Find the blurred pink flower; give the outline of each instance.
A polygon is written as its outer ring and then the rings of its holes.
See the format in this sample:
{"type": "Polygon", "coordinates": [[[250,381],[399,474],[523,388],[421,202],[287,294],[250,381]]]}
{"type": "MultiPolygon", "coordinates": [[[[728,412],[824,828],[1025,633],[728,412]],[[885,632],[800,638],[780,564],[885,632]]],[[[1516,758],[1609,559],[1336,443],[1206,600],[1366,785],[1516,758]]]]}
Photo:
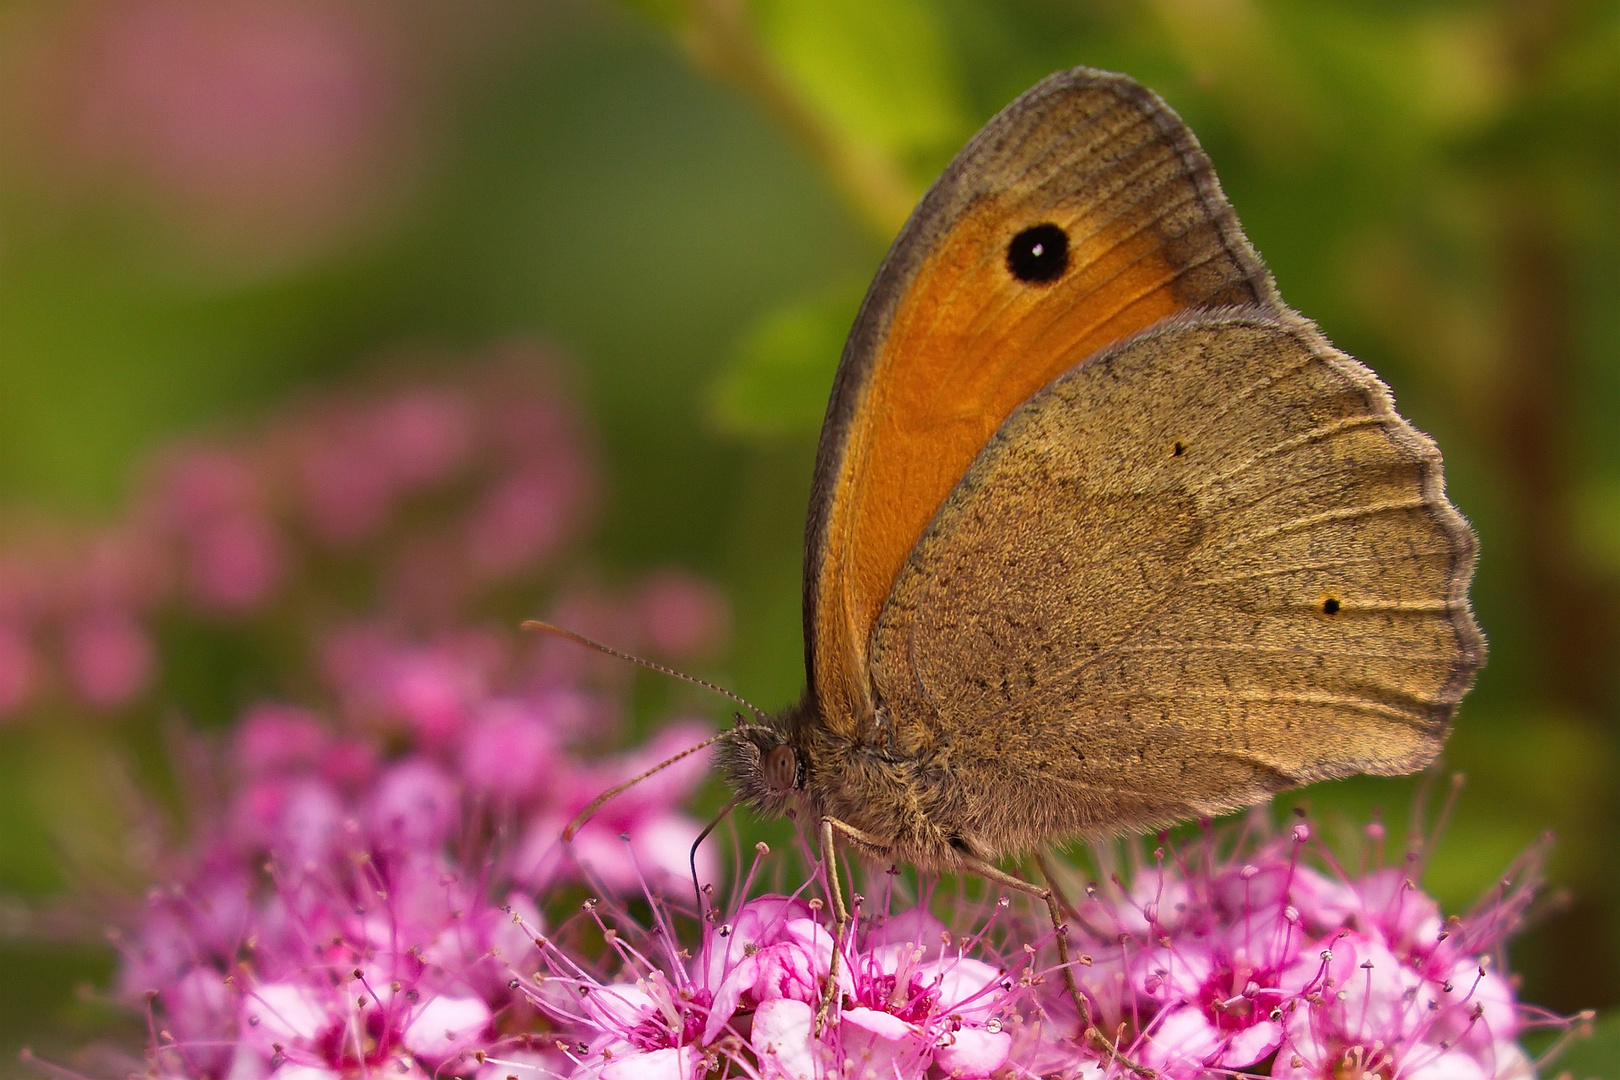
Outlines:
{"type": "Polygon", "coordinates": [[[237,793],[230,821],[233,842],[247,852],[273,851],[294,868],[319,867],[330,857],[339,838],[339,830],[345,818],[344,801],[331,785],[313,777],[273,777],[252,782],[237,793]]]}
{"type": "Polygon", "coordinates": [[[285,562],[280,539],[270,523],[259,515],[243,513],[218,518],[194,530],[189,538],[188,582],[195,598],[205,608],[225,612],[249,610],[265,602],[281,581],[285,562]]]}
{"type": "Polygon", "coordinates": [[[364,542],[382,527],[393,508],[395,493],[385,463],[379,460],[351,427],[330,421],[306,433],[299,449],[298,476],[310,528],[319,540],[336,547],[351,547],[364,542]]]}
{"type": "Polygon", "coordinates": [[[403,641],[379,624],[359,624],[339,629],[327,637],[322,657],[325,676],[352,716],[405,727],[426,744],[439,746],[462,734],[491,689],[495,676],[507,659],[505,646],[495,636],[471,630],[443,636],[430,643],[403,641]]]}
{"type": "MultiPolygon", "coordinates": [[[[540,890],[581,875],[613,892],[633,892],[647,880],[661,887],[688,880],[690,849],[701,828],[697,822],[674,808],[694,794],[707,776],[708,751],[692,754],[652,775],[604,805],[578,831],[570,844],[560,838],[570,819],[604,791],[701,742],[713,733],[706,726],[675,721],[645,746],[620,757],[559,772],[551,803],[530,818],[522,841],[515,852],[513,870],[519,881],[540,890]]],[[[696,855],[700,879],[712,876],[715,866],[713,850],[704,847],[696,855]]]]}
{"type": "Polygon", "coordinates": [[[461,748],[459,762],[462,779],[471,789],[515,802],[525,801],[551,787],[559,753],[559,732],[547,723],[544,713],[528,702],[509,699],[492,701],[481,709],[461,748]]]}
{"type": "Polygon", "coordinates": [[[502,478],[475,508],[467,527],[467,559],[476,570],[489,577],[507,576],[533,567],[550,557],[572,530],[586,484],[585,472],[571,462],[561,461],[517,472],[502,478]]]}
{"type": "Polygon", "coordinates": [[[328,736],[324,727],[314,714],[296,706],[267,703],[252,707],[239,721],[233,740],[233,755],[238,772],[245,776],[280,774],[313,767],[319,763],[327,748],[328,736]]]}
{"type": "Polygon", "coordinates": [[[426,760],[411,759],[387,769],[379,779],[367,805],[367,820],[374,842],[384,846],[418,850],[433,850],[444,844],[453,834],[461,818],[460,791],[455,781],[445,770],[426,760]]]}
{"type": "Polygon", "coordinates": [[[432,486],[449,480],[464,467],[473,448],[475,421],[471,404],[463,395],[440,387],[404,391],[376,405],[366,419],[366,427],[372,432],[373,450],[397,484],[406,489],[432,486]]]}
{"type": "Polygon", "coordinates": [[[102,609],[83,613],[71,619],[65,628],[63,644],[67,671],[75,691],[84,702],[99,708],[114,708],[128,704],[146,689],[154,672],[155,656],[153,645],[145,629],[127,612],[115,609],[102,609]]]}
{"type": "Polygon", "coordinates": [[[295,0],[101,0],[59,29],[39,65],[47,71],[30,93],[44,100],[35,106],[78,162],[149,190],[160,206],[188,226],[186,239],[246,250],[259,258],[306,252],[389,203],[403,165],[398,51],[385,32],[386,23],[357,10],[295,0]]]}
{"type": "Polygon", "coordinates": [[[652,576],[643,585],[636,603],[651,650],[662,655],[682,657],[715,652],[723,649],[729,636],[730,612],[724,596],[710,583],[683,573],[668,571],[652,576]]]}
{"type": "Polygon", "coordinates": [[[267,493],[254,463],[243,454],[205,447],[176,452],[160,467],[156,488],[156,516],[164,523],[179,548],[184,580],[192,599],[205,609],[222,612],[240,612],[261,605],[281,583],[285,572],[284,545],[266,513],[267,493]]]}
{"type": "Polygon", "coordinates": [[[90,607],[121,607],[133,611],[145,611],[163,597],[168,585],[168,568],[160,537],[148,522],[136,519],[121,523],[78,544],[68,543],[53,583],[56,605],[65,608],[90,607]]]}
{"type": "Polygon", "coordinates": [[[22,628],[7,621],[0,621],[0,720],[10,719],[27,703],[35,690],[39,663],[34,646],[22,628]]]}

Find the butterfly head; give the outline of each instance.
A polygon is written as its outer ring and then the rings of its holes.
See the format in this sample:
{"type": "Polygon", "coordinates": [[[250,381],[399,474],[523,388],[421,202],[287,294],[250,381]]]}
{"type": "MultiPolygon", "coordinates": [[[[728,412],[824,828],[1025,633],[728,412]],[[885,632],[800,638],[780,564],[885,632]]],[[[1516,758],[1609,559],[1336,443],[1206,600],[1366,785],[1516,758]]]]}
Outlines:
{"type": "Polygon", "coordinates": [[[796,801],[804,786],[805,770],[801,755],[789,737],[789,729],[775,717],[769,722],[740,724],[720,738],[717,756],[719,767],[732,788],[743,800],[762,813],[774,816],[781,814],[796,801]]]}

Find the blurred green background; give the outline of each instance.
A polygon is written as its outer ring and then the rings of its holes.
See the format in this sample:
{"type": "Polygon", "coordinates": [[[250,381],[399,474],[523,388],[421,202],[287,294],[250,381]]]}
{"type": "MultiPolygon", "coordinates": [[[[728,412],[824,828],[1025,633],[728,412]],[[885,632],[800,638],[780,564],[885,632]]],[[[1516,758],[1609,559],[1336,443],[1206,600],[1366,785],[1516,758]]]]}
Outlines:
{"type": "MultiPolygon", "coordinates": [[[[230,431],[313,386],[420,355],[474,355],[516,338],[553,344],[568,357],[605,457],[605,511],[591,555],[609,581],[674,563],[714,578],[732,597],[735,646],[708,674],[771,707],[800,691],[799,555],[814,440],[839,346],[861,291],[912,201],[979,124],[1047,72],[1082,63],[1126,72],[1158,90],[1194,128],[1287,300],[1392,384],[1404,412],[1443,446],[1451,494],[1482,535],[1476,607],[1492,644],[1490,663],[1461,715],[1444,764],[1469,780],[1426,881],[1452,911],[1464,908],[1544,829],[1557,834],[1548,870],[1556,900],[1512,953],[1526,999],[1563,1011],[1620,1006],[1620,808],[1614,782],[1620,513],[1620,5],[1572,0],[1097,0],[706,0],[326,3],[313,0],[13,0],[0,6],[0,524],[46,515],[93,524],[118,511],[142,453],[186,431],[230,431]]],[[[107,797],[83,779],[120,729],[66,720],[0,731],[0,892],[38,905],[63,886],[62,853],[106,828],[107,797]]],[[[111,955],[95,945],[48,939],[0,906],[0,1046],[78,1039],[97,1019],[74,990],[106,981],[111,955]]],[[[1404,816],[1413,782],[1361,781],[1307,791],[1316,810],[1404,816]]]]}

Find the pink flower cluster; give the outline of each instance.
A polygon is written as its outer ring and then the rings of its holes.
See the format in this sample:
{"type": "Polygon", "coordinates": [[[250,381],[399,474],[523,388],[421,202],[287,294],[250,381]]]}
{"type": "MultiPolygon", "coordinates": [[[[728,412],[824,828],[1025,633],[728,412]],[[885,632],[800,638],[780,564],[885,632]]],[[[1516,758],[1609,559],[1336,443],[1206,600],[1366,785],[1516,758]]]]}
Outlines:
{"type": "MultiPolygon", "coordinates": [[[[677,808],[702,778],[702,758],[685,759],[612,802],[567,846],[561,826],[598,792],[703,736],[701,725],[672,725],[643,749],[609,760],[581,761],[569,747],[612,728],[613,706],[548,639],[523,650],[468,634],[421,643],[362,626],[334,635],[327,651],[335,721],[289,706],[260,706],[241,720],[224,773],[224,804],[121,938],[124,993],[148,1007],[161,1075],[216,1080],[342,1080],[392,1074],[501,1080],[687,1080],[732,1075],[767,1080],[964,1080],[1034,1076],[1098,1080],[1150,1073],[1171,1080],[1254,1074],[1298,1080],[1525,1080],[1534,1069],[1517,1041],[1528,1028],[1569,1025],[1521,1006],[1500,969],[1503,940],[1517,926],[1537,880],[1531,857],[1469,916],[1447,918],[1414,881],[1416,862],[1382,866],[1380,825],[1366,830],[1371,866],[1347,873],[1302,820],[1278,835],[1258,823],[1211,829],[1185,849],[1165,843],[1131,872],[1088,886],[1067,930],[1082,994],[1114,1048],[1080,1037],[1043,908],[924,889],[920,904],[891,872],[875,905],[854,894],[851,933],[835,942],[817,866],[792,893],[749,897],[763,869],[791,873],[763,846],[726,908],[688,909],[686,856],[698,826],[677,808]],[[826,1021],[816,1017],[831,982],[826,1021]]],[[[713,880],[716,869],[705,848],[698,879],[713,880]]]]}
{"type": "Polygon", "coordinates": [[[988,962],[967,953],[984,945],[1004,904],[971,936],[960,939],[924,906],[866,920],[857,936],[839,946],[836,1004],[819,1032],[816,1017],[836,945],[815,904],[790,896],[769,895],[742,904],[727,920],[708,919],[695,957],[680,948],[662,921],[648,944],[668,958],[667,971],[603,920],[596,905],[588,907],[628,977],[601,983],[551,941],[544,941],[543,968],[534,978],[519,981],[536,1008],[567,1032],[583,1033],[575,1043],[557,1042],[564,1061],[550,1064],[579,1080],[692,1080],[715,1071],[800,1080],[841,1075],[872,1078],[943,1076],[981,1078],[1018,1066],[1012,1057],[1024,1034],[1020,1003],[1033,1000],[1032,953],[1020,954],[1016,962],[988,962]]]}
{"type": "Polygon", "coordinates": [[[532,934],[545,925],[535,900],[568,895],[583,879],[600,891],[685,883],[688,851],[700,826],[678,809],[706,773],[701,754],[670,768],[594,819],[570,847],[559,841],[564,824],[602,790],[707,735],[707,725],[673,722],[649,745],[616,757],[583,760],[575,747],[602,744],[615,728],[620,703],[556,657],[550,640],[521,643],[467,632],[426,641],[398,638],[372,624],[332,634],[324,663],[334,704],[328,717],[291,705],[263,704],[241,718],[219,771],[220,804],[198,806],[199,834],[117,940],[124,958],[120,981],[126,998],[149,1003],[157,1055],[169,1074],[218,1080],[327,1080],[379,1070],[420,1075],[462,1067],[464,1056],[535,1028],[536,1013],[512,977],[540,962],[532,934]]]}
{"type": "Polygon", "coordinates": [[[397,22],[353,6],[342,8],[301,0],[98,0],[59,11],[50,5],[18,27],[21,77],[10,80],[19,102],[13,107],[49,180],[73,193],[108,188],[141,208],[161,211],[175,240],[263,264],[316,253],[400,202],[400,180],[410,174],[410,59],[397,22]]]}
{"type": "MultiPolygon", "coordinates": [[[[1534,886],[1533,862],[1468,917],[1443,919],[1436,904],[1407,877],[1412,865],[1344,874],[1324,847],[1310,853],[1310,829],[1302,822],[1286,834],[1255,841],[1227,830],[1210,832],[1201,847],[1160,859],[1123,882],[1091,886],[1068,934],[1081,955],[1078,981],[1101,1029],[1118,1038],[1115,1049],[1076,1039],[1076,1017],[1064,994],[1061,971],[1036,961],[1052,942],[1031,919],[998,919],[1007,902],[944,925],[924,907],[868,919],[843,948],[832,1022],[818,1032],[813,1021],[834,946],[823,919],[797,898],[773,896],[747,902],[725,923],[705,922],[695,960],[688,962],[662,920],[648,938],[664,962],[629,944],[621,927],[601,925],[624,970],[614,981],[598,981],[544,938],[542,973],[521,983],[540,1013],[586,1037],[560,1046],[575,1078],[696,1080],[717,1070],[772,1080],[1051,1076],[1100,1078],[1151,1074],[1176,1080],[1252,1075],[1321,1080],[1502,1080],[1534,1076],[1517,1037],[1530,1026],[1567,1027],[1564,1021],[1520,1007],[1498,967],[1503,939],[1516,925],[1534,886]]],[[[570,1071],[547,1058],[546,1070],[570,1071]]]]}
{"type": "MultiPolygon", "coordinates": [[[[1129,885],[1091,886],[1078,913],[1084,947],[1093,961],[1082,982],[1106,1031],[1121,1023],[1133,1034],[1128,1055],[1165,1075],[1195,1077],[1258,1071],[1290,1080],[1377,1076],[1418,1080],[1479,1080],[1531,1076],[1531,1066],[1517,1042],[1528,1022],[1500,968],[1504,937],[1515,928],[1536,884],[1532,858],[1471,916],[1443,918],[1437,904],[1415,884],[1415,855],[1398,866],[1345,873],[1303,820],[1283,834],[1220,854],[1215,836],[1187,851],[1158,850],[1156,863],[1139,871],[1129,885]]],[[[1366,845],[1381,854],[1384,828],[1376,822],[1367,828],[1366,845]]]]}
{"type": "MultiPolygon", "coordinates": [[[[160,452],[137,499],[118,522],[87,538],[44,529],[0,547],[0,718],[14,718],[54,698],[105,711],[139,703],[157,678],[162,658],[153,638],[153,621],[172,611],[207,620],[302,619],[343,592],[362,596],[358,611],[384,613],[428,625],[451,625],[491,588],[538,580],[588,517],[594,494],[591,462],[570,409],[545,381],[519,371],[536,368],[535,357],[515,355],[458,380],[425,380],[368,395],[330,395],[273,417],[255,438],[232,444],[191,444],[160,452]],[[335,573],[359,580],[361,588],[332,589],[335,573]]],[[[651,643],[687,653],[725,632],[711,591],[678,578],[649,583],[646,603],[661,613],[645,620],[651,643]]]]}

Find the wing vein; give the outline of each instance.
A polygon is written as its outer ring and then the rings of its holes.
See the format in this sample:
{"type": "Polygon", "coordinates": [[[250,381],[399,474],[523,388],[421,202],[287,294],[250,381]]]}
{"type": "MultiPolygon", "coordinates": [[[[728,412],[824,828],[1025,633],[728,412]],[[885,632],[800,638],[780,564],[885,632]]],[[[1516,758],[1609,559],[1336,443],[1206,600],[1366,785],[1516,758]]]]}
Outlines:
{"type": "Polygon", "coordinates": [[[1431,503],[1426,497],[1421,495],[1407,499],[1393,499],[1361,506],[1345,507],[1304,516],[1263,529],[1257,530],[1236,538],[1216,549],[1223,552],[1235,550],[1277,537],[1338,521],[1345,521],[1401,511],[1427,508],[1431,503]]]}

